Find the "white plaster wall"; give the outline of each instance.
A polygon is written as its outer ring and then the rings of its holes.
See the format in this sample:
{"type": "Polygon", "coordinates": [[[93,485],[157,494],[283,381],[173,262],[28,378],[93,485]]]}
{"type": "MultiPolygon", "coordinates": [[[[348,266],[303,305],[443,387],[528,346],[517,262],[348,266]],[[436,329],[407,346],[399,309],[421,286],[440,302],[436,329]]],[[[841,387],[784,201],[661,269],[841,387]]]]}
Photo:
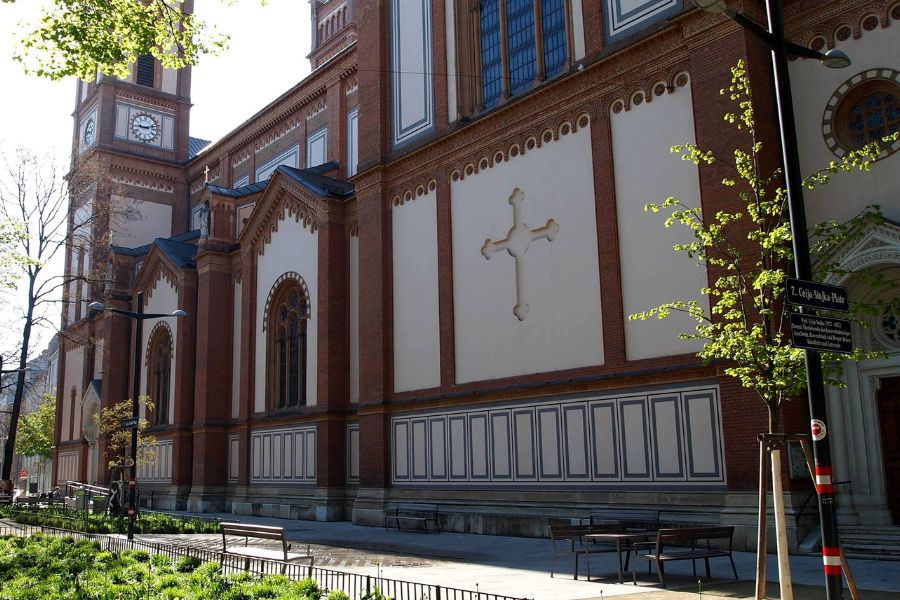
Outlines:
{"type": "Polygon", "coordinates": [[[103,358],[105,342],[103,338],[95,339],[95,349],[93,371],[93,379],[103,379],[103,358]]]}
{"type": "MultiPolygon", "coordinates": [[[[844,69],[827,69],[815,60],[798,60],[790,63],[790,72],[800,153],[802,175],[806,176],[823,167],[836,158],[825,144],[822,128],[823,113],[830,98],[843,83],[855,75],[873,68],[889,68],[900,71],[900,38],[897,28],[900,23],[894,22],[890,27],[862,33],[859,39],[852,38],[838,44],[837,48],[846,52],[852,59],[852,65],[844,69]]],[[[867,205],[880,203],[884,216],[896,222],[900,220],[900,157],[900,151],[876,164],[869,173],[839,174],[828,185],[815,191],[804,191],[808,224],[812,226],[830,218],[843,222],[857,214],[867,205]]]]}
{"type": "MultiPolygon", "coordinates": [[[[263,165],[258,167],[255,174],[255,182],[264,181],[270,178],[277,167],[283,165],[295,168],[299,168],[300,154],[300,149],[299,145],[295,145],[273,159],[263,165]]],[[[236,184],[235,187],[241,187],[236,184]]]]}
{"type": "Polygon", "coordinates": [[[458,383],[595,365],[604,363],[595,204],[589,128],[584,128],[465,179],[451,183],[456,369],[458,383]],[[486,239],[503,240],[513,224],[513,209],[507,201],[516,186],[524,193],[522,220],[532,229],[544,226],[551,217],[556,220],[560,228],[554,240],[539,239],[531,242],[523,261],[523,294],[530,310],[522,322],[512,313],[516,300],[515,260],[505,251],[497,251],[489,261],[480,251],[486,239]]]}
{"type": "Polygon", "coordinates": [[[574,58],[576,61],[584,58],[586,51],[585,47],[584,28],[584,22],[582,6],[582,0],[572,0],[572,15],[573,27],[574,49],[574,58]]]}
{"type": "Polygon", "coordinates": [[[395,144],[404,142],[431,128],[434,120],[432,39],[431,20],[432,0],[391,0],[391,21],[393,80],[393,140],[395,144]]]}
{"type": "Polygon", "coordinates": [[[162,90],[166,93],[175,94],[177,90],[177,71],[172,69],[164,68],[162,70],[162,90]]]}
{"type": "Polygon", "coordinates": [[[358,161],[358,141],[359,137],[358,132],[359,113],[358,109],[354,109],[348,114],[347,121],[347,174],[349,178],[357,173],[358,161]]]}
{"type": "Polygon", "coordinates": [[[309,168],[323,164],[327,161],[327,129],[322,129],[310,135],[307,141],[307,157],[306,166],[309,168]]]}
{"type": "Polygon", "coordinates": [[[240,409],[239,409],[241,366],[240,362],[242,338],[241,324],[242,293],[242,282],[236,282],[234,286],[234,294],[233,305],[234,309],[233,318],[233,344],[231,416],[236,419],[239,415],[240,409]]]}
{"type": "Polygon", "coordinates": [[[455,122],[457,119],[457,92],[458,78],[456,70],[456,46],[455,42],[456,38],[455,27],[455,6],[456,0],[445,0],[445,23],[447,88],[448,102],[448,122],[455,122]]]}
{"type": "Polygon", "coordinates": [[[350,345],[350,403],[357,403],[359,399],[359,282],[359,238],[351,235],[350,240],[350,321],[349,325],[350,345]]]}
{"type": "Polygon", "coordinates": [[[693,208],[701,203],[697,169],[669,151],[672,144],[695,142],[691,90],[686,86],[617,114],[611,114],[617,212],[627,360],[635,360],[697,351],[701,346],[699,342],[679,340],[678,333],[695,331],[696,321],[678,312],[663,320],[631,321],[628,316],[673,300],[696,300],[708,308],[708,299],[698,291],[708,285],[705,265],[673,250],[674,244],[693,240],[691,232],[680,226],[664,228],[665,214],[644,212],[646,203],[662,202],[669,196],[676,196],[693,208]]]}
{"type": "MultiPolygon", "coordinates": [[[[179,319],[175,317],[168,317],[160,319],[148,319],[143,322],[141,368],[141,395],[148,395],[147,353],[151,334],[157,323],[164,320],[168,325],[172,335],[172,348],[168,416],[170,424],[174,416],[176,398],[175,394],[177,374],[176,367],[179,348],[177,343],[179,319]]],[[[152,293],[145,292],[145,313],[170,313],[180,308],[178,304],[178,294],[176,289],[167,281],[165,277],[159,276],[153,287],[152,293]]],[[[145,413],[142,405],[141,412],[143,417],[145,413]]]]}
{"type": "Polygon", "coordinates": [[[392,208],[393,278],[393,291],[394,389],[398,392],[440,386],[440,348],[438,282],[436,192],[430,193],[392,208]]]}
{"type": "Polygon", "coordinates": [[[132,219],[114,212],[111,218],[111,244],[131,248],[138,247],[151,242],[157,237],[170,238],[171,231],[172,207],[168,205],[131,199],[116,195],[112,195],[112,202],[114,206],[128,207],[129,212],[133,212],[136,216],[132,219]]]}
{"type": "Polygon", "coordinates": [[[82,383],[84,364],[84,350],[81,346],[67,351],[65,364],[64,375],[62,415],[62,423],[60,435],[61,441],[73,440],[80,432],[72,432],[72,416],[74,410],[77,416],[76,423],[81,423],[80,412],[81,401],[84,391],[82,383]],[[71,391],[74,386],[76,391],[74,405],[71,396],[71,391]]]}
{"type": "Polygon", "coordinates": [[[278,222],[278,230],[272,234],[270,243],[265,246],[264,254],[259,256],[257,272],[256,327],[255,387],[254,412],[264,412],[266,401],[266,337],[268,332],[263,330],[264,309],[271,289],[277,279],[286,272],[293,271],[301,274],[308,288],[310,299],[310,317],[307,323],[307,375],[306,388],[308,405],[316,405],[317,373],[318,265],[318,234],[305,228],[290,215],[285,214],[285,219],[278,222]]]}

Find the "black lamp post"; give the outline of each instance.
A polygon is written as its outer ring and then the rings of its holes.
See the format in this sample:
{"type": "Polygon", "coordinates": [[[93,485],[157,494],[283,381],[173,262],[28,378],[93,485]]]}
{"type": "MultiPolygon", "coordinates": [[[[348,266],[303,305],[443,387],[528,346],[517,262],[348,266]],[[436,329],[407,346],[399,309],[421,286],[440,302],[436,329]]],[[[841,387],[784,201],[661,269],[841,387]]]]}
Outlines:
{"type": "MultiPolygon", "coordinates": [[[[788,66],[788,57],[815,58],[831,69],[850,66],[850,58],[838,49],[823,53],[786,41],[785,37],[782,0],[765,0],[768,18],[768,30],[728,6],[725,0],[693,0],[695,5],[707,12],[725,14],[764,42],[771,49],[778,114],[796,274],[799,279],[812,280],[812,273],[798,147],[788,66]]],[[[825,436],[813,436],[813,447],[822,539],[822,549],[826,582],[826,599],[836,600],[842,597],[842,573],[836,515],[829,439],[825,436]]],[[[822,431],[827,431],[827,417],[821,357],[817,351],[805,350],[810,418],[826,424],[822,431]]]]}
{"type": "Polygon", "coordinates": [[[135,312],[108,307],[99,302],[93,302],[87,307],[93,310],[106,311],[125,316],[135,320],[135,326],[133,375],[131,446],[131,469],[127,502],[129,519],[127,533],[127,538],[132,541],[134,533],[134,521],[136,517],[136,486],[138,430],[137,421],[139,417],[140,369],[140,359],[142,352],[143,320],[170,317],[184,317],[188,314],[180,309],[170,313],[144,313],[143,292],[137,292],[137,308],[135,312]]]}

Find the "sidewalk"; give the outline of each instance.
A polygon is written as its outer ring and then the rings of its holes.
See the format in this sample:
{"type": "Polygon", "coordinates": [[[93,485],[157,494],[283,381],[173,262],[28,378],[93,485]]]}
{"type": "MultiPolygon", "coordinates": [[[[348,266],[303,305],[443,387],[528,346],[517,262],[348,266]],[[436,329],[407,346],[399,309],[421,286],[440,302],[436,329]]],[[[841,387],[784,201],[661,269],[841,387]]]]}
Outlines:
{"type": "MultiPolygon", "coordinates": [[[[572,579],[573,561],[559,561],[557,577],[550,578],[550,540],[453,533],[427,534],[358,526],[348,522],[296,521],[221,513],[213,515],[222,519],[284,527],[289,541],[311,545],[318,566],[415,582],[425,582],[537,600],[583,600],[614,596],[636,600],[684,600],[697,598],[698,585],[689,561],[672,563],[665,568],[670,591],[660,589],[656,573],[639,572],[637,586],[632,585],[629,573],[624,584],[617,583],[615,553],[591,555],[592,582],[584,581],[584,566],[578,582],[572,579]]],[[[749,598],[754,592],[755,554],[735,551],[734,556],[741,583],[734,583],[728,559],[712,559],[711,564],[714,579],[701,583],[702,596],[706,598],[749,598]]],[[[862,596],[867,600],[900,600],[900,562],[869,560],[850,560],[859,590],[871,591],[862,596]]],[[[822,560],[820,556],[795,556],[790,559],[796,600],[824,598],[822,560]]],[[[773,554],[768,558],[768,598],[778,597],[777,564],[773,554]]],[[[192,544],[220,549],[221,535],[190,536],[192,544]]],[[[150,540],[185,536],[141,536],[150,540]]]]}

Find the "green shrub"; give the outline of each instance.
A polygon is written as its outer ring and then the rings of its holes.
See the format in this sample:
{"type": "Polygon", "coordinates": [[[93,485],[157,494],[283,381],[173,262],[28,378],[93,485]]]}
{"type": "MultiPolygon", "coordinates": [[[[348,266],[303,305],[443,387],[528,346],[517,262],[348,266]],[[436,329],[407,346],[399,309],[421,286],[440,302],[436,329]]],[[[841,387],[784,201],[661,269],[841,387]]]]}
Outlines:
{"type": "Polygon", "coordinates": [[[351,600],[349,594],[343,591],[339,590],[333,590],[327,596],[326,600],[351,600]]]}
{"type": "Polygon", "coordinates": [[[203,562],[198,558],[191,556],[183,556],[178,559],[175,564],[175,570],[180,573],[191,573],[203,562]]]}

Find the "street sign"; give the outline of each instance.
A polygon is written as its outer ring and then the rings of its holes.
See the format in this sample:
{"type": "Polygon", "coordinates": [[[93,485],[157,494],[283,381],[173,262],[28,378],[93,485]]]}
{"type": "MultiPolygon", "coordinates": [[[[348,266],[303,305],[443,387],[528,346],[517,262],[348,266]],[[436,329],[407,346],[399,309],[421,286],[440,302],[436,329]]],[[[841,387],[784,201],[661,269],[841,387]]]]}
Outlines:
{"type": "Polygon", "coordinates": [[[849,308],[849,302],[846,287],[823,284],[789,277],[786,281],[786,299],[790,304],[807,307],[847,312],[849,308]]]}
{"type": "Polygon", "coordinates": [[[29,477],[28,476],[28,472],[26,469],[22,469],[20,473],[20,477],[23,478],[29,477]]]}
{"type": "Polygon", "coordinates": [[[128,417],[122,419],[122,427],[125,429],[133,429],[138,427],[139,421],[139,417],[128,417]]]}
{"type": "Polygon", "coordinates": [[[795,347],[824,352],[832,352],[849,354],[853,351],[852,326],[849,320],[815,316],[809,314],[791,313],[790,318],[792,345],[795,347]]]}

